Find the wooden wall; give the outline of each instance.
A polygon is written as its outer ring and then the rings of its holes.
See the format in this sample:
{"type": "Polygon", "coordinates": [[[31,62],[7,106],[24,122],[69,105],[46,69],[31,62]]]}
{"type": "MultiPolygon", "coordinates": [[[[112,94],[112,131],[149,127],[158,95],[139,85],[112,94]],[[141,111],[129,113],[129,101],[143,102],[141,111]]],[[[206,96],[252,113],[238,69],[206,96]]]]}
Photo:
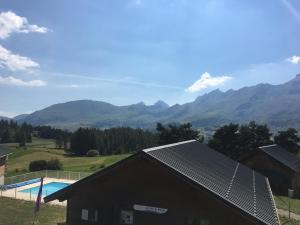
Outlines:
{"type": "Polygon", "coordinates": [[[227,205],[221,200],[217,199],[206,191],[200,191],[188,184],[179,177],[175,176],[165,169],[151,163],[144,159],[138,159],[129,163],[125,166],[104,177],[99,178],[75,191],[72,198],[68,199],[67,216],[67,225],[92,224],[115,225],[120,225],[120,214],[121,210],[125,210],[132,211],[134,215],[133,222],[134,225],[234,225],[249,225],[260,224],[255,221],[250,221],[249,217],[231,206],[227,205]],[[168,209],[167,213],[159,215],[146,212],[134,211],[132,206],[135,204],[150,206],[168,209]],[[98,222],[86,221],[81,219],[81,209],[89,209],[89,219],[93,220],[96,209],[98,212],[98,222]]]}
{"type": "Polygon", "coordinates": [[[290,169],[268,155],[261,151],[262,152],[257,152],[256,154],[249,158],[242,161],[243,164],[259,172],[267,177],[268,177],[271,187],[272,191],[277,194],[282,194],[287,195],[288,190],[289,188],[293,188],[297,191],[299,186],[295,186],[295,182],[293,182],[294,178],[296,174],[291,170],[290,169]]]}

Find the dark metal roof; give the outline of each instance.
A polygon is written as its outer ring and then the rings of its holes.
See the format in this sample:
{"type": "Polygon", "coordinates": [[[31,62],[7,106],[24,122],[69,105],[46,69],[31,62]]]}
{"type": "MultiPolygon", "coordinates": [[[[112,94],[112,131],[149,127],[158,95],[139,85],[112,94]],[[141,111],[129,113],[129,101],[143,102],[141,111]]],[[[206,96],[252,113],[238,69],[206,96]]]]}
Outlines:
{"type": "Polygon", "coordinates": [[[269,146],[264,146],[260,147],[261,150],[273,158],[292,170],[296,172],[299,172],[300,170],[300,161],[298,157],[291,153],[286,150],[280,146],[278,145],[267,145],[269,146]]]}
{"type": "Polygon", "coordinates": [[[10,151],[5,147],[1,145],[0,146],[0,157],[5,156],[10,154],[10,151]]]}
{"type": "Polygon", "coordinates": [[[226,203],[240,210],[260,224],[274,225],[278,225],[279,221],[272,194],[267,178],[211,149],[194,140],[152,148],[146,149],[96,173],[44,198],[46,203],[55,199],[64,200],[70,196],[75,187],[80,187],[80,185],[90,181],[110,172],[111,170],[119,168],[126,163],[139,157],[144,157],[159,163],[194,184],[198,187],[207,191],[218,198],[222,199],[226,203]]]}
{"type": "Polygon", "coordinates": [[[278,217],[269,183],[267,178],[243,165],[234,161],[196,141],[188,141],[170,145],[147,149],[144,152],[164,164],[171,168],[205,188],[209,191],[212,192],[226,201],[234,205],[265,224],[275,225],[279,223],[278,217]]]}

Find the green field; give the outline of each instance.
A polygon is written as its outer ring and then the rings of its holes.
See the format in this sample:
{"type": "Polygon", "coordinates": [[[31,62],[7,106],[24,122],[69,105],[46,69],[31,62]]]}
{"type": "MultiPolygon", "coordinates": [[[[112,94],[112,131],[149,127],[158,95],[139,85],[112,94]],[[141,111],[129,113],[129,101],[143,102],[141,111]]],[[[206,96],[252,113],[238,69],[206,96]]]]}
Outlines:
{"type": "Polygon", "coordinates": [[[300,221],[292,220],[287,219],[289,218],[284,217],[280,217],[280,219],[281,225],[300,225],[300,221]]]}
{"type": "Polygon", "coordinates": [[[274,199],[276,203],[277,208],[283,209],[287,211],[288,211],[288,203],[290,204],[290,208],[291,212],[295,213],[300,215],[300,199],[295,199],[289,198],[285,196],[274,196],[274,199]]]}
{"type": "MultiPolygon", "coordinates": [[[[12,199],[10,198],[0,197],[0,204],[1,208],[0,213],[0,225],[32,225],[34,207],[35,203],[34,202],[12,199]]],[[[66,208],[61,206],[57,206],[42,204],[40,210],[37,214],[36,219],[36,224],[43,225],[55,225],[60,222],[65,222],[66,212],[66,208]]]]}
{"type": "Polygon", "coordinates": [[[32,143],[28,143],[26,148],[19,148],[17,143],[5,144],[10,149],[12,153],[9,157],[7,164],[7,176],[11,176],[28,172],[28,167],[30,162],[34,160],[40,160],[59,159],[63,164],[63,169],[69,171],[94,172],[100,169],[108,166],[116,162],[129,156],[130,154],[113,155],[109,156],[89,157],[84,157],[72,156],[68,154],[63,150],[55,148],[55,144],[54,140],[48,139],[33,138],[32,143]]]}

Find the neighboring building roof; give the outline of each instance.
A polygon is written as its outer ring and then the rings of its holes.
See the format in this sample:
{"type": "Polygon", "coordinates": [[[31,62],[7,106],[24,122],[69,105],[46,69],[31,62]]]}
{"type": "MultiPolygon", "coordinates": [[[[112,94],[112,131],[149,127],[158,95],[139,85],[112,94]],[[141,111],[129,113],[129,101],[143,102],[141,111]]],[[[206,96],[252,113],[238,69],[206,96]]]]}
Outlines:
{"type": "MultiPolygon", "coordinates": [[[[267,178],[211,149],[194,140],[184,142],[152,148],[146,149],[132,156],[133,157],[141,156],[160,163],[175,172],[182,177],[203,190],[203,188],[228,204],[236,207],[263,224],[274,225],[279,224],[279,221],[272,194],[269,183],[267,178]]],[[[68,187],[46,197],[45,200],[47,202],[56,199],[63,200],[60,195],[66,195],[72,187],[77,184],[83,183],[97,174],[105,173],[109,167],[68,187]]],[[[130,160],[131,157],[122,161],[130,160]]]]}
{"type": "Polygon", "coordinates": [[[10,154],[10,151],[5,147],[1,145],[0,146],[0,157],[5,156],[10,154]]]}
{"type": "Polygon", "coordinates": [[[296,172],[299,172],[300,170],[300,161],[298,157],[291,153],[286,150],[280,146],[275,144],[276,145],[272,145],[264,146],[260,147],[261,150],[273,158],[292,170],[296,172]]]}

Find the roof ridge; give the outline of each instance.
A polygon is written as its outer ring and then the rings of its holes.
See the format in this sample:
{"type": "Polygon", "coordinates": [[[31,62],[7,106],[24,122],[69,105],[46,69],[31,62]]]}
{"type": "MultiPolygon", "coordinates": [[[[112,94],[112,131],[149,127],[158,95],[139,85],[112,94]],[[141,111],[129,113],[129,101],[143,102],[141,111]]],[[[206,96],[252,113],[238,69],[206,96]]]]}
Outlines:
{"type": "Polygon", "coordinates": [[[256,208],[257,210],[256,203],[256,185],[255,172],[256,171],[252,170],[253,176],[253,195],[254,193],[253,198],[254,202],[253,207],[255,217],[257,212],[256,208]]]}
{"type": "Polygon", "coordinates": [[[278,146],[277,144],[269,144],[271,145],[267,145],[259,146],[259,148],[263,148],[267,147],[278,146]]]}
{"type": "Polygon", "coordinates": [[[141,151],[147,152],[156,150],[164,148],[171,147],[184,144],[197,141],[198,140],[193,139],[191,140],[190,140],[174,143],[165,145],[153,147],[145,149],[144,149],[141,151]]]}
{"type": "Polygon", "coordinates": [[[228,189],[226,193],[226,196],[224,197],[228,198],[229,195],[232,187],[233,183],[235,177],[240,164],[241,163],[237,163],[236,167],[230,182],[228,189]]]}

